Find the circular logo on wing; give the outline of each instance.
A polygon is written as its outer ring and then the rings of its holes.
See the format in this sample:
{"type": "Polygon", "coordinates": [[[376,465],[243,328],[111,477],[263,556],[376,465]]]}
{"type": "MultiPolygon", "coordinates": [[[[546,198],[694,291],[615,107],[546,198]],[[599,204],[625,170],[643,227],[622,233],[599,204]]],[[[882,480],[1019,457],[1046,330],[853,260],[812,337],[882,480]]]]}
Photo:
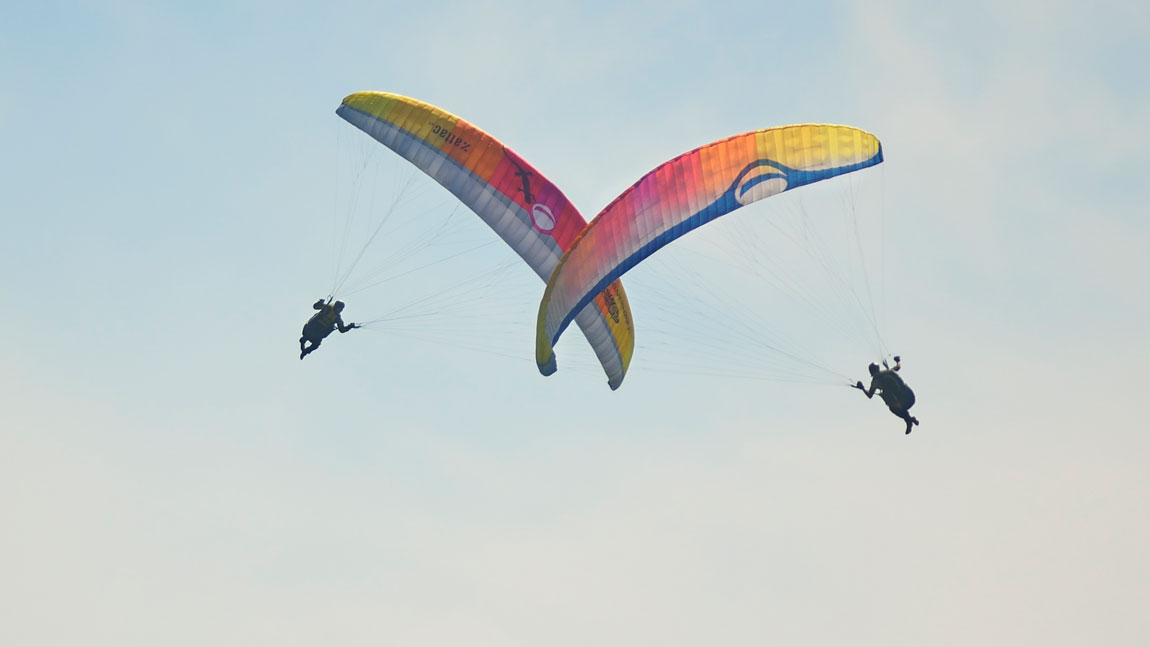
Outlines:
{"type": "Polygon", "coordinates": [[[543,204],[536,203],[531,206],[530,214],[534,227],[539,231],[543,233],[550,233],[554,228],[556,223],[556,219],[550,208],[543,204]]]}
{"type": "Polygon", "coordinates": [[[787,189],[788,183],[785,173],[776,167],[763,163],[752,165],[745,169],[738,181],[738,185],[734,196],[740,205],[747,205],[756,201],[781,193],[787,189]]]}

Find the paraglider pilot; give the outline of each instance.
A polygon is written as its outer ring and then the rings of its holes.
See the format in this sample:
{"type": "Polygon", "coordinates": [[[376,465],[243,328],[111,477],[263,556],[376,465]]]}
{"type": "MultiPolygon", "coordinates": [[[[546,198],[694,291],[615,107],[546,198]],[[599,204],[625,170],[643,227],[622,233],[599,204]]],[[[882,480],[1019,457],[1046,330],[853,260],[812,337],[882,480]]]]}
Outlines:
{"type": "Polygon", "coordinates": [[[913,426],[919,424],[918,419],[912,416],[909,412],[910,407],[915,403],[914,393],[896,373],[901,367],[901,360],[899,356],[894,356],[895,366],[889,369],[883,370],[876,364],[871,363],[868,368],[872,378],[869,389],[864,388],[862,381],[858,381],[853,387],[859,389],[870,399],[878,391],[880,396],[894,415],[906,421],[906,428],[905,435],[911,433],[913,426]]]}
{"type": "Polygon", "coordinates": [[[321,299],[313,304],[313,309],[320,311],[309,319],[303,328],[300,340],[300,360],[320,346],[322,340],[338,327],[339,333],[345,333],[360,326],[354,323],[345,325],[340,314],[346,305],[341,301],[329,302],[321,299]],[[311,342],[310,346],[305,346],[305,342],[311,342]]]}

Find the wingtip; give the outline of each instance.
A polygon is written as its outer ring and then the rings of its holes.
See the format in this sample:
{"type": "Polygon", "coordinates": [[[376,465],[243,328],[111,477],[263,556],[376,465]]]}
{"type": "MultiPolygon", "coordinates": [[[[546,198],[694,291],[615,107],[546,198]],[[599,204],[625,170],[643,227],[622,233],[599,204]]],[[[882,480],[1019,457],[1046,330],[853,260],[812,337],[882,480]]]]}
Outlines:
{"type": "Polygon", "coordinates": [[[555,355],[553,353],[547,362],[538,365],[539,370],[542,375],[547,376],[554,374],[557,370],[557,363],[555,355]]]}

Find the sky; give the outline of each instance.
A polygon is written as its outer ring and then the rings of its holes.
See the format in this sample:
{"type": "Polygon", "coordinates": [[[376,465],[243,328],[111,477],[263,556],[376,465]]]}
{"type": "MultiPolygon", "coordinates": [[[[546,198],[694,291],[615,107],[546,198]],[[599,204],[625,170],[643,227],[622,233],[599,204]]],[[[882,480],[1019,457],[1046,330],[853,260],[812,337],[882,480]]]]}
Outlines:
{"type": "MultiPolygon", "coordinates": [[[[1142,645],[1150,641],[1147,398],[1150,250],[1145,150],[1150,137],[1150,9],[1142,2],[482,2],[334,2],[308,7],[266,2],[40,2],[9,6],[0,25],[0,327],[0,635],[3,645],[827,645],[1142,645]],[[333,337],[302,364],[294,346],[312,302],[330,289],[333,233],[359,191],[387,193],[387,153],[333,114],[343,96],[363,89],[396,92],[438,105],[496,135],[556,182],[588,218],[655,165],[714,139],[759,128],[801,122],[852,123],[880,136],[887,161],[867,181],[881,186],[884,335],[917,395],[920,424],[909,437],[883,406],[850,390],[707,374],[701,352],[693,375],[654,370],[661,350],[644,342],[644,330],[671,331],[670,345],[690,346],[699,336],[674,337],[676,311],[654,306],[661,268],[691,262],[672,245],[626,276],[640,346],[624,386],[612,393],[573,331],[559,345],[560,372],[543,379],[532,364],[534,313],[544,285],[523,268],[510,268],[496,300],[515,309],[521,329],[472,314],[460,347],[374,330],[333,337]]],[[[349,319],[439,290],[440,271],[347,299],[349,319]]],[[[503,266],[508,252],[490,244],[450,265],[465,274],[503,266]]],[[[741,307],[767,315],[778,309],[749,293],[741,307]]]]}

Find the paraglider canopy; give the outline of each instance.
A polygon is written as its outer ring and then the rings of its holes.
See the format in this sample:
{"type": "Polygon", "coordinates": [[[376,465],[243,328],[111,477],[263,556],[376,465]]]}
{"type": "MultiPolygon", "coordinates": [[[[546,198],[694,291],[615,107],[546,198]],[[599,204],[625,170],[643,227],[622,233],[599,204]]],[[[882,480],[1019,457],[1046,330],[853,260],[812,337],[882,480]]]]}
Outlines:
{"type": "Polygon", "coordinates": [[[571,245],[551,274],[537,314],[536,359],[541,374],[550,375],[557,367],[553,347],[574,316],[602,289],[671,241],[740,207],[795,188],[879,164],[883,158],[880,142],[870,133],[848,126],[805,124],[754,131],[717,141],[672,159],[647,174],[602,210],[571,245]]]}
{"type": "MultiPolygon", "coordinates": [[[[430,104],[400,95],[377,92],[358,92],[345,98],[336,113],[419,168],[446,188],[477,215],[545,281],[561,257],[587,223],[584,218],[559,189],[542,174],[497,139],[464,120],[430,104]]],[[[608,281],[571,316],[585,334],[608,377],[612,389],[618,388],[626,373],[634,347],[634,331],[627,298],[620,282],[608,281]]]]}

